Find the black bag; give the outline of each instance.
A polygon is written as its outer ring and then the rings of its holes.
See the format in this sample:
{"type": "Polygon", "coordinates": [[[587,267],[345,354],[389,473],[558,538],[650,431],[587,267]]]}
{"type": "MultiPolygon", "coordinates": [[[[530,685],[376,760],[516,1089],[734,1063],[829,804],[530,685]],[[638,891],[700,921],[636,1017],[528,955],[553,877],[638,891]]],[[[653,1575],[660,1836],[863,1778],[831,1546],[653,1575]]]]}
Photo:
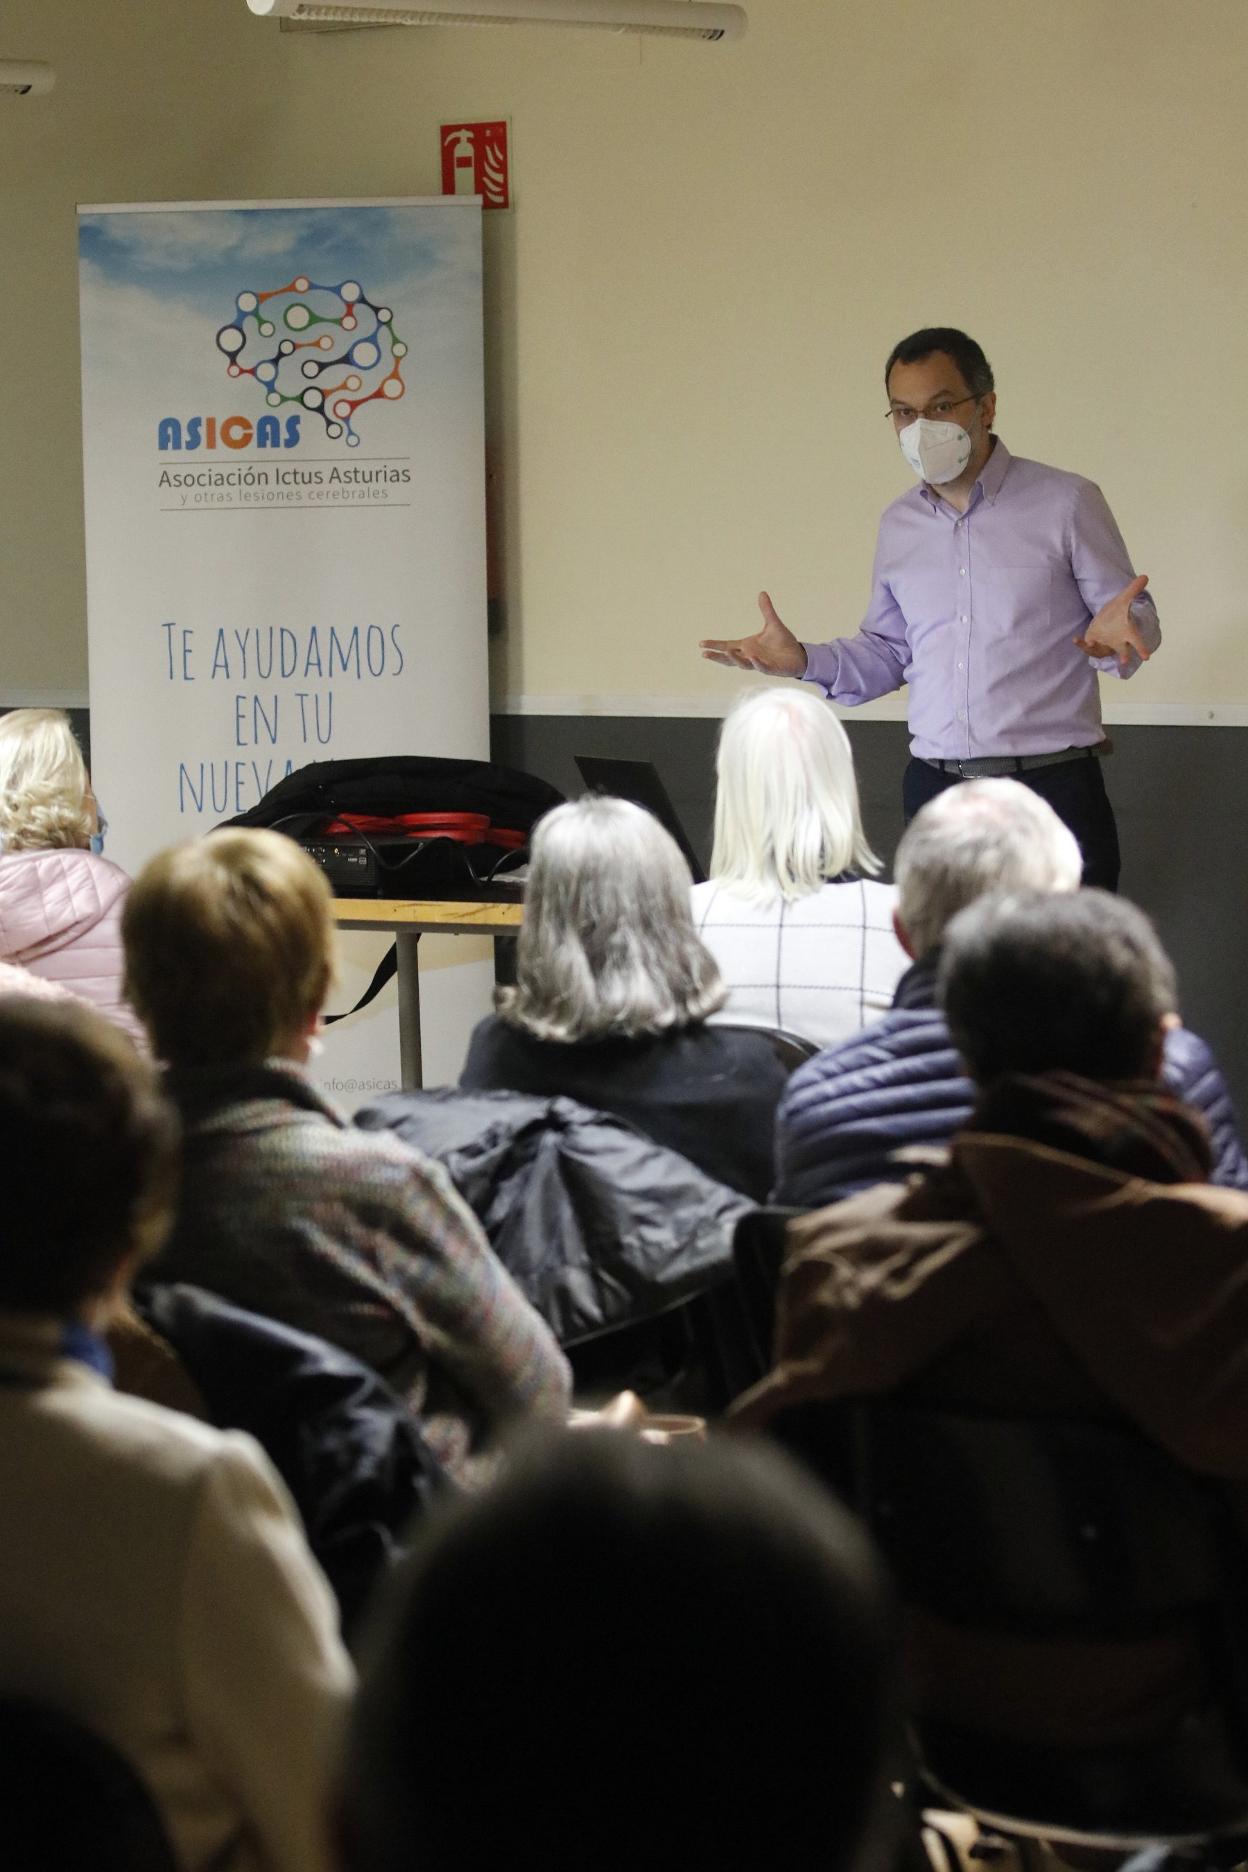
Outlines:
{"type": "MultiPolygon", "coordinates": [[[[530,774],[497,763],[440,757],[397,755],[313,762],[284,777],[251,809],[223,823],[232,827],[259,827],[282,831],[322,861],[338,896],[480,895],[527,857],[528,840],[536,821],[565,798],[556,788],[530,774]],[[418,821],[438,820],[435,828],[418,821]]],[[[390,948],[351,1014],[370,1004],[397,970],[397,949],[390,948]]],[[[326,1015],[327,1025],[346,1016],[326,1015]]]]}
{"type": "Polygon", "coordinates": [[[256,806],[225,823],[232,826],[274,827],[301,839],[319,825],[346,813],[380,816],[424,814],[483,814],[494,828],[527,836],[539,817],[565,798],[556,788],[530,774],[492,762],[427,756],[395,755],[313,762],[279,780],[256,806]]]}
{"type": "Polygon", "coordinates": [[[529,774],[491,762],[434,757],[401,755],[314,762],[286,776],[254,807],[225,823],[281,830],[323,859],[326,840],[347,851],[355,847],[374,862],[364,866],[370,882],[356,890],[346,874],[333,876],[338,895],[418,895],[435,886],[484,887],[523,859],[534,823],[564,797],[556,788],[529,774]]]}

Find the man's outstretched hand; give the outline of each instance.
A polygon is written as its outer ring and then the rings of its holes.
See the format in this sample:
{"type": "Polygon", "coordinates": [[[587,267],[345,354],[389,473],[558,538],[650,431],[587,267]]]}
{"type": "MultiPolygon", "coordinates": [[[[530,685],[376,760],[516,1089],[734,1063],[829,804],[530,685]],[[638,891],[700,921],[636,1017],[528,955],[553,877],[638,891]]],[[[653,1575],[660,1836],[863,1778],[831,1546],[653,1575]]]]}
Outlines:
{"type": "Polygon", "coordinates": [[[1083,635],[1073,641],[1089,657],[1116,656],[1121,665],[1128,664],[1132,650],[1143,660],[1148,660],[1150,652],[1137,625],[1130,615],[1130,605],[1144,590],[1148,583],[1148,575],[1138,575],[1092,618],[1083,635]]]}
{"type": "Polygon", "coordinates": [[[778,616],[767,592],[759,594],[758,604],[763,618],[763,628],[752,636],[737,640],[702,640],[699,646],[705,658],[732,667],[747,669],[770,675],[803,676],[807,661],[805,648],[778,616]]]}

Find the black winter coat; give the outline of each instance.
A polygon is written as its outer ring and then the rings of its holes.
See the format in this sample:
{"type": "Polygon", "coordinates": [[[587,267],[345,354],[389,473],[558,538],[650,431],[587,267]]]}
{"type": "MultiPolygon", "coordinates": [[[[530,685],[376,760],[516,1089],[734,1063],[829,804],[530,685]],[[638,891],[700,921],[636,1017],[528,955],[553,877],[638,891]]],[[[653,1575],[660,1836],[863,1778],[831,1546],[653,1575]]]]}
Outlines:
{"type": "Polygon", "coordinates": [[[362,1129],[394,1129],[405,1142],[440,1162],[481,1222],[497,1255],[566,1348],[662,1313],[732,1275],[732,1234],[739,1217],[754,1207],[747,1197],[713,1180],[680,1154],[655,1143],[624,1121],[567,1099],[447,1089],[390,1094],[355,1116],[362,1129]]]}
{"type": "Polygon", "coordinates": [[[344,1630],[349,1632],[382,1575],[401,1550],[405,1533],[439,1490],[450,1486],[406,1405],[367,1365],[326,1342],[235,1306],[189,1284],[151,1284],[135,1295],[135,1306],[150,1326],[171,1346],[203,1396],[212,1422],[220,1428],[247,1431],[260,1443],[295,1499],[309,1544],[338,1598],[344,1630]]]}

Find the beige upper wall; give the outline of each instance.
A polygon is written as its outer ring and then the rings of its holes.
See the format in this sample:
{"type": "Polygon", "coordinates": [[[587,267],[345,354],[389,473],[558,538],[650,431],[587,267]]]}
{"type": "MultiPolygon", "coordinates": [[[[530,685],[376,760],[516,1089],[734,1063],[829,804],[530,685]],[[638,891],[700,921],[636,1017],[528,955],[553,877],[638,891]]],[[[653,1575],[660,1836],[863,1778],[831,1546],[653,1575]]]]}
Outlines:
{"type": "Polygon", "coordinates": [[[0,263],[10,340],[0,382],[0,695],[86,688],[74,202],[435,193],[439,120],[508,114],[514,129],[516,212],[487,219],[488,422],[498,482],[505,631],[494,646],[495,698],[660,698],[711,710],[741,681],[698,660],[695,638],[751,629],[753,594],[766,583],[785,617],[807,637],[853,628],[864,606],[877,513],[909,479],[881,416],[880,364],[894,338],[924,322],[960,322],[982,339],[999,375],[999,427],[1012,449],[1088,473],[1103,484],[1139,566],[1151,573],[1168,631],[1165,652],[1127,692],[1137,709],[1184,702],[1248,707],[1247,291],[1248,11],[1239,0],[964,0],[957,9],[911,0],[748,0],[750,34],[729,49],[532,29],[283,35],[233,0],[7,0],[0,55],[51,58],[59,80],[48,100],[0,104],[0,263]]]}

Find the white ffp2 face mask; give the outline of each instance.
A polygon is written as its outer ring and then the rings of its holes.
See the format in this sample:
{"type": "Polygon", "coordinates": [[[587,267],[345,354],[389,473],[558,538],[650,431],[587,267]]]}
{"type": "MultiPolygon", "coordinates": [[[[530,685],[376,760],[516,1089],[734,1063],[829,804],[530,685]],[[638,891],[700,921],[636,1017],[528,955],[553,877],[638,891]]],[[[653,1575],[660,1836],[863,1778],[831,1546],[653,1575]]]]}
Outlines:
{"type": "Polygon", "coordinates": [[[919,417],[901,431],[898,439],[904,457],[914,473],[929,483],[938,486],[955,480],[967,465],[972,451],[971,436],[958,424],[919,417]]]}

